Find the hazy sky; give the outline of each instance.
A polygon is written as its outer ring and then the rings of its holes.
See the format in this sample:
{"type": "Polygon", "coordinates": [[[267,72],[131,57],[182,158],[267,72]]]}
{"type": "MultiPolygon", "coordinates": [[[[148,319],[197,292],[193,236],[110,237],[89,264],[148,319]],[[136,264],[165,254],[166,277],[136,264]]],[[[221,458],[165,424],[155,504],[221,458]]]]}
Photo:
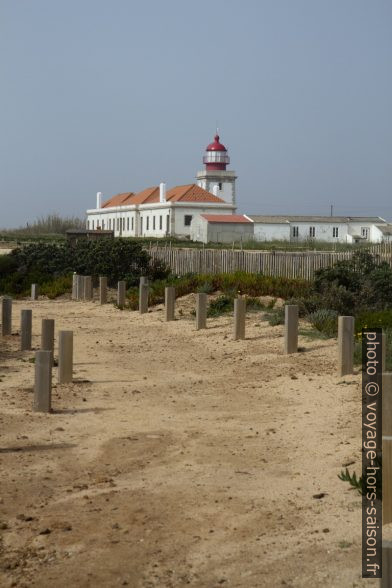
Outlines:
{"type": "Polygon", "coordinates": [[[168,187],[193,182],[206,145],[212,140],[217,122],[238,178],[238,203],[240,212],[274,214],[328,214],[332,202],[336,214],[379,215],[392,219],[392,0],[0,0],[0,202],[0,227],[19,225],[50,212],[82,215],[87,208],[94,207],[97,190],[107,197],[121,191],[136,191],[166,180],[168,187]]]}

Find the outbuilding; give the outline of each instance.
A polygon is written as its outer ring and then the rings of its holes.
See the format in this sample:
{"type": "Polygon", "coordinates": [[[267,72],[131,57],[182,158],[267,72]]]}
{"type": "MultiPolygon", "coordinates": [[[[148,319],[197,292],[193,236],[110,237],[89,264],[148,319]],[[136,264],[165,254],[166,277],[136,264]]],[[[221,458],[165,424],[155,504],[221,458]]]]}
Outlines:
{"type": "Polygon", "coordinates": [[[190,235],[191,240],[205,243],[214,242],[220,243],[245,242],[253,240],[253,223],[247,216],[243,215],[202,214],[192,220],[190,235]]]}

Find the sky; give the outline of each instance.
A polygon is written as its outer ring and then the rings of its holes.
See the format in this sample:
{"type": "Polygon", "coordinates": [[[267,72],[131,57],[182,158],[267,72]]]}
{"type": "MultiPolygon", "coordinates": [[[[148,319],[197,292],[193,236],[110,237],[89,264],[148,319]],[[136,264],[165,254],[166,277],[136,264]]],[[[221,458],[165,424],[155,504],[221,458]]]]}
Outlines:
{"type": "Polygon", "coordinates": [[[18,227],[50,213],[83,216],[87,208],[94,208],[97,190],[109,197],[119,192],[137,191],[166,181],[168,187],[195,182],[195,173],[202,168],[203,150],[212,139],[217,125],[231,158],[230,168],[237,172],[238,212],[253,214],[330,214],[355,215],[377,215],[392,220],[392,2],[385,0],[131,0],[0,0],[0,227],[18,227]]]}

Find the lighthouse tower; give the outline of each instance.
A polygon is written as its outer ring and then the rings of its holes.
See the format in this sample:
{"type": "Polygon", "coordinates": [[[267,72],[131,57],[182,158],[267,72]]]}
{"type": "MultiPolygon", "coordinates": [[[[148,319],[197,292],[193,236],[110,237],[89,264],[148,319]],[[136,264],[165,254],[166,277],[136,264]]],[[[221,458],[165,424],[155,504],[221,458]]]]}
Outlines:
{"type": "Polygon", "coordinates": [[[236,206],[235,181],[237,177],[234,171],[227,170],[226,166],[231,162],[226,147],[220,141],[220,136],[216,134],[213,142],[207,146],[203,160],[205,167],[204,171],[199,171],[196,176],[197,184],[204,189],[220,197],[227,202],[236,206]]]}

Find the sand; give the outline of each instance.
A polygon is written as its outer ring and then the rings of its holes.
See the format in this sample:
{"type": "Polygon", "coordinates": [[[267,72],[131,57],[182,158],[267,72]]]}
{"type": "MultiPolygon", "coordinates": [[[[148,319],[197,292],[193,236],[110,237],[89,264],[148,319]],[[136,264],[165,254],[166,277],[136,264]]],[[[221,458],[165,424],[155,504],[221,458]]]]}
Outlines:
{"type": "Polygon", "coordinates": [[[144,315],[93,302],[74,302],[67,299],[14,302],[14,335],[1,340],[0,373],[0,451],[1,485],[0,498],[1,556],[0,585],[24,587],[212,587],[328,587],[375,586],[375,581],[360,580],[361,497],[337,476],[347,463],[350,470],[360,471],[360,376],[336,377],[336,340],[300,338],[301,353],[283,356],[283,326],[270,327],[260,312],[247,315],[246,341],[232,341],[232,316],[209,319],[207,330],[196,332],[190,311],[194,306],[193,295],[177,301],[176,321],[165,324],[161,305],[144,315]],[[74,384],[56,385],[57,372],[54,368],[53,414],[32,413],[33,352],[20,352],[18,332],[21,308],[33,308],[33,348],[39,348],[41,318],[56,318],[56,329],[73,329],[75,350],[74,384]]]}

